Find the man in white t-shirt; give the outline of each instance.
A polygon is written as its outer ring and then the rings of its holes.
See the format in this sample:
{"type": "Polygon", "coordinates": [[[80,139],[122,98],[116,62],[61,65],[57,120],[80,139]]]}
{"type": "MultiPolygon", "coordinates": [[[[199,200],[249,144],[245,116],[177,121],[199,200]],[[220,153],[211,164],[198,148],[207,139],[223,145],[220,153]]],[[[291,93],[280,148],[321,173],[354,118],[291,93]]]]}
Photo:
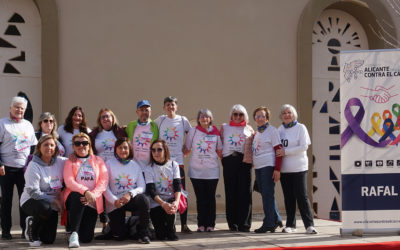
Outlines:
{"type": "MultiPolygon", "coordinates": [[[[185,190],[185,175],[183,159],[183,154],[184,138],[185,136],[191,128],[191,126],[187,118],[183,116],[176,114],[178,107],[178,99],[175,97],[169,96],[164,99],[164,104],[163,108],[166,114],[158,117],[155,121],[158,126],[159,132],[159,138],[166,141],[171,155],[171,159],[179,163],[179,167],[181,179],[181,184],[185,190]]],[[[188,233],[192,233],[192,231],[188,228],[187,223],[187,210],[180,216],[181,220],[181,232],[188,233]]]]}

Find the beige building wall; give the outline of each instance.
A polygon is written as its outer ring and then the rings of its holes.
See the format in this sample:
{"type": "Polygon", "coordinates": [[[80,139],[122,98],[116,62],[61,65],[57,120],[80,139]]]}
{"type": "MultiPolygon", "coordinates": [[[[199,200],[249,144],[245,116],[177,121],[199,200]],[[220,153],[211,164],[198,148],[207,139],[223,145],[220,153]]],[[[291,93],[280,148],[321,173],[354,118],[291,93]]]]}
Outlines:
{"type": "MultiPolygon", "coordinates": [[[[244,104],[250,114],[258,105],[267,105],[272,111],[272,125],[279,126],[278,112],[281,105],[285,103],[297,104],[296,68],[297,24],[307,0],[253,1],[223,0],[189,1],[177,0],[160,1],[58,0],[57,5],[59,13],[60,99],[60,124],[72,106],[77,105],[83,106],[86,111],[90,126],[94,126],[98,110],[102,107],[110,107],[116,114],[123,125],[135,118],[136,101],[146,97],[153,105],[153,119],[162,113],[162,101],[165,96],[172,95],[179,97],[179,112],[194,121],[198,110],[205,107],[212,111],[217,125],[228,121],[228,114],[232,105],[238,103],[244,104]]],[[[225,207],[222,172],[217,191],[218,212],[223,212],[225,207]]],[[[261,211],[261,197],[255,193],[254,200],[255,211],[261,211]]],[[[280,209],[284,210],[282,193],[278,184],[277,196],[280,209]]],[[[190,211],[194,211],[195,199],[190,199],[190,211]]],[[[188,189],[194,198],[191,183],[188,189]]]]}

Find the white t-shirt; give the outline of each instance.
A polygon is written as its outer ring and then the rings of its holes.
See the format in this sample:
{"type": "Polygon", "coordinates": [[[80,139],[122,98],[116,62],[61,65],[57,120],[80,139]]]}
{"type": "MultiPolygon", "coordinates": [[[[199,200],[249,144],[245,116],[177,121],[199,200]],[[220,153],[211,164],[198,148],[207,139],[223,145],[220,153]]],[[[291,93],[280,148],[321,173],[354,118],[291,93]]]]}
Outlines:
{"type": "Polygon", "coordinates": [[[172,119],[165,115],[162,115],[155,120],[158,126],[159,130],[159,138],[164,139],[167,143],[170,151],[171,159],[177,161],[181,165],[183,165],[183,157],[182,148],[184,144],[184,135],[190,130],[191,126],[189,122],[186,117],[178,115],[172,119]]]}
{"type": "Polygon", "coordinates": [[[21,119],[19,123],[11,120],[7,117],[4,118],[0,119],[0,158],[4,165],[17,168],[22,168],[25,166],[27,158],[30,153],[30,147],[37,144],[37,140],[35,134],[34,129],[31,123],[25,119],[21,119]]]}
{"type": "Polygon", "coordinates": [[[114,202],[122,197],[129,192],[132,198],[139,194],[144,193],[146,185],[141,168],[134,160],[130,161],[125,165],[120,162],[114,157],[109,159],[106,163],[109,179],[108,186],[106,190],[103,194],[106,199],[106,211],[110,212],[116,209],[114,202]]]}
{"type": "Polygon", "coordinates": [[[115,143],[117,139],[112,130],[109,131],[103,130],[102,131],[96,135],[95,142],[95,147],[97,151],[97,155],[102,158],[104,162],[112,158],[114,158],[114,149],[115,143]]]}
{"type": "MultiPolygon", "coordinates": [[[[180,179],[179,165],[177,162],[169,160],[166,164],[161,166],[156,164],[150,165],[146,168],[145,174],[146,184],[151,183],[155,183],[156,195],[159,195],[162,200],[166,201],[175,197],[173,186],[173,179],[180,179]]],[[[155,207],[160,205],[153,200],[154,199],[150,199],[150,209],[155,207]]]]}
{"type": "Polygon", "coordinates": [[[190,178],[203,179],[218,179],[220,175],[218,156],[216,150],[222,150],[222,142],[220,136],[216,135],[209,135],[193,127],[189,132],[186,141],[186,148],[192,150],[190,161],[189,173],[188,174],[190,178]]]}
{"type": "Polygon", "coordinates": [[[274,167],[275,165],[275,152],[274,147],[281,144],[279,134],[277,129],[271,125],[270,125],[264,130],[263,134],[257,131],[254,138],[252,146],[253,154],[253,159],[254,169],[258,169],[269,166],[274,167]]]}
{"type": "MultiPolygon", "coordinates": [[[[87,190],[92,190],[95,188],[96,184],[96,175],[94,170],[89,161],[88,162],[89,157],[87,158],[77,158],[82,162],[76,176],[76,182],[83,185],[89,189],[87,190]]],[[[89,203],[89,206],[96,209],[96,203],[93,204],[89,203]]]]}
{"type": "Polygon", "coordinates": [[[149,121],[146,125],[142,125],[138,124],[134,132],[132,143],[133,148],[134,158],[136,161],[141,167],[143,172],[149,163],[150,159],[150,150],[151,142],[153,135],[153,131],[152,133],[150,123],[149,121]]]}
{"type": "Polygon", "coordinates": [[[300,172],[308,170],[308,163],[307,150],[311,142],[307,129],[303,124],[297,123],[296,125],[290,128],[285,128],[282,124],[278,129],[280,135],[281,141],[285,151],[285,155],[283,158],[281,172],[283,173],[296,172],[300,172]]]}
{"type": "MultiPolygon", "coordinates": [[[[72,137],[76,134],[80,133],[80,130],[78,129],[74,129],[72,134],[64,130],[64,125],[61,125],[58,129],[57,131],[61,139],[65,149],[65,156],[68,157],[69,157],[70,154],[73,153],[72,142],[72,137]]],[[[91,129],[87,128],[87,133],[91,133],[91,129]]]]}
{"type": "Polygon", "coordinates": [[[234,152],[238,152],[243,153],[244,151],[244,143],[246,139],[247,138],[251,136],[252,132],[249,128],[248,126],[231,126],[228,124],[224,124],[223,126],[222,124],[223,132],[223,148],[222,153],[224,157],[231,155],[234,152]]]}

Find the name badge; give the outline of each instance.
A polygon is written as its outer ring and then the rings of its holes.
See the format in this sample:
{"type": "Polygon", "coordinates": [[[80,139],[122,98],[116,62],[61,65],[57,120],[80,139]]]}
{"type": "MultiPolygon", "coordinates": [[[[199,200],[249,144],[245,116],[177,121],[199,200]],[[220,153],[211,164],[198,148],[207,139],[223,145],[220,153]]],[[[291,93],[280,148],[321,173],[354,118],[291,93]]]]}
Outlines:
{"type": "Polygon", "coordinates": [[[153,136],[153,133],[151,132],[143,132],[141,136],[142,138],[146,139],[150,139],[151,140],[153,136]]]}
{"type": "Polygon", "coordinates": [[[211,142],[212,143],[217,141],[217,136],[215,135],[208,135],[206,136],[205,137],[205,141],[207,142],[211,142]]]}

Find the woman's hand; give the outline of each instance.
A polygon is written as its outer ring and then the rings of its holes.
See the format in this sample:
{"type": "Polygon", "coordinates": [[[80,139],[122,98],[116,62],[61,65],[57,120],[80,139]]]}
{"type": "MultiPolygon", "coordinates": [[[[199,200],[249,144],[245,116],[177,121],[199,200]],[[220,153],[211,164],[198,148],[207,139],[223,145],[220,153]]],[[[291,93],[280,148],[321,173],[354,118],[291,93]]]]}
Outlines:
{"type": "Polygon", "coordinates": [[[167,202],[163,202],[161,206],[165,211],[168,214],[175,214],[177,210],[177,208],[173,207],[175,206],[167,202]]]}
{"type": "Polygon", "coordinates": [[[280,171],[274,170],[272,178],[272,180],[273,178],[275,183],[279,181],[280,179],[280,171]]]}
{"type": "Polygon", "coordinates": [[[0,176],[4,176],[5,174],[5,166],[0,166],[0,176]]]}
{"type": "Polygon", "coordinates": [[[114,205],[116,205],[114,206],[118,208],[122,207],[123,204],[119,201],[121,200],[115,200],[114,205]]]}
{"type": "Polygon", "coordinates": [[[93,203],[91,204],[95,203],[96,199],[95,196],[91,191],[87,190],[84,195],[86,199],[86,201],[89,203],[93,203]]]}
{"type": "Polygon", "coordinates": [[[63,205],[61,201],[57,198],[56,197],[53,201],[53,203],[57,208],[60,214],[63,214],[63,205]]]}
{"type": "Polygon", "coordinates": [[[123,205],[127,204],[131,199],[131,195],[129,192],[127,193],[122,197],[119,199],[119,202],[123,205]]]}
{"type": "Polygon", "coordinates": [[[276,152],[276,156],[281,157],[285,156],[285,152],[284,148],[279,148],[281,149],[277,149],[276,152]]]}

